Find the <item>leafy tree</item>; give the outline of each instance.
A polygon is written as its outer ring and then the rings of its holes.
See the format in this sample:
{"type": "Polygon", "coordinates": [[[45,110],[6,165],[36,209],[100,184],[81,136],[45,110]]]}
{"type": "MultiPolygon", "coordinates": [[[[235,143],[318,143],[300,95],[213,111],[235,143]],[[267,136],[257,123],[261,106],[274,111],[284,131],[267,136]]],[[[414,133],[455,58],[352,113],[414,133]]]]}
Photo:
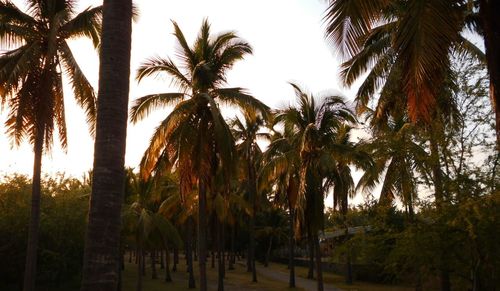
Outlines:
{"type": "Polygon", "coordinates": [[[181,196],[198,182],[199,214],[198,224],[199,228],[198,235],[200,278],[200,290],[206,290],[206,232],[207,210],[207,191],[214,189],[212,183],[219,163],[223,172],[224,179],[229,182],[234,164],[234,143],[230,130],[219,109],[219,104],[226,104],[240,108],[254,108],[264,112],[268,107],[245,92],[242,88],[222,88],[226,81],[226,74],[235,62],[252,52],[250,45],[241,40],[233,31],[211,36],[209,22],[204,19],[199,34],[192,47],[188,45],[184,36],[178,25],[174,22],[175,36],[179,45],[180,68],[171,59],[158,57],[151,58],[144,62],[138,70],[137,77],[139,81],[146,77],[165,73],[173,78],[173,82],[181,91],[177,93],[164,93],[145,96],[136,100],[131,111],[131,122],[137,122],[145,117],[153,110],[164,106],[175,105],[173,110],[156,129],[141,163],[142,173],[150,173],[161,164],[174,165],[179,169],[181,196]]]}
{"type": "Polygon", "coordinates": [[[369,86],[361,86],[366,98],[370,98],[384,82],[401,77],[409,114],[412,120],[422,119],[427,122],[432,120],[431,108],[438,103],[439,91],[446,79],[450,66],[450,54],[454,51],[471,53],[487,63],[490,76],[490,95],[496,115],[497,142],[500,141],[500,110],[498,106],[499,97],[500,66],[498,66],[500,41],[499,37],[500,23],[491,11],[499,8],[497,1],[435,1],[415,0],[403,2],[395,1],[331,0],[325,16],[327,37],[333,42],[342,56],[348,59],[344,66],[345,83],[350,85],[370,67],[373,73],[368,75],[369,86]],[[461,34],[466,28],[484,37],[486,53],[482,52],[461,34]],[[401,71],[399,76],[391,76],[389,67],[396,66],[401,71]]]}
{"type": "Polygon", "coordinates": [[[75,10],[75,1],[68,0],[62,1],[27,1],[28,12],[24,12],[8,0],[2,0],[0,4],[0,45],[10,50],[0,55],[0,104],[8,104],[9,116],[6,122],[8,133],[16,146],[26,137],[33,147],[34,158],[31,218],[27,251],[24,285],[24,290],[34,290],[37,267],[37,251],[39,236],[41,189],[40,191],[42,157],[44,150],[49,150],[53,141],[54,131],[58,130],[58,137],[63,148],[67,147],[67,141],[63,93],[63,75],[69,79],[77,103],[85,110],[92,133],[94,129],[95,115],[96,110],[94,90],[80,69],[68,45],[68,40],[72,38],[85,37],[91,39],[95,47],[99,46],[101,11],[101,7],[87,9],[78,15],[75,10]]]}

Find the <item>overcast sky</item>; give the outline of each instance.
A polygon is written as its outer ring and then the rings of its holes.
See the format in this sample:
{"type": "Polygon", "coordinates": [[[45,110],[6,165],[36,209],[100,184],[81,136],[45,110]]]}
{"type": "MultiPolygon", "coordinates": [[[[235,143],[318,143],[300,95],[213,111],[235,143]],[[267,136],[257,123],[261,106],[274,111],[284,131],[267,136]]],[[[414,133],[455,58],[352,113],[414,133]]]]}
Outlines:
{"type": "MultiPolygon", "coordinates": [[[[131,89],[130,96],[131,101],[146,94],[158,92],[175,92],[175,88],[169,88],[170,83],[168,78],[154,80],[150,79],[138,84],[134,79],[136,68],[145,58],[156,55],[175,57],[175,42],[171,20],[175,20],[179,24],[190,44],[196,36],[203,19],[207,17],[212,25],[212,33],[230,30],[234,31],[253,46],[254,54],[237,63],[228,75],[228,86],[236,86],[248,88],[253,95],[265,103],[274,108],[286,105],[295,97],[288,81],[296,82],[312,93],[341,92],[352,97],[352,92],[340,87],[338,80],[339,61],[324,38],[324,30],[322,19],[327,1],[317,0],[257,0],[253,1],[243,0],[137,0],[136,4],[140,11],[140,18],[133,28],[131,89]]],[[[93,165],[93,142],[84,123],[85,118],[81,110],[73,103],[71,91],[66,89],[66,117],[68,129],[68,149],[66,154],[56,145],[51,153],[44,156],[42,170],[45,175],[63,171],[78,178],[93,165]]],[[[126,166],[137,167],[154,128],[167,111],[158,112],[136,126],[129,124],[127,143],[126,166]]],[[[0,134],[0,175],[15,172],[31,174],[33,161],[32,148],[26,143],[14,150],[5,134],[0,134]]],[[[97,88],[98,68],[98,56],[88,40],[77,40],[70,43],[72,50],[91,83],[97,88]]],[[[81,0],[79,11],[89,6],[99,5],[101,1],[81,0]]],[[[6,117],[5,112],[1,117],[2,127],[6,117]]],[[[16,0],[15,3],[22,4],[23,0],[16,0]]]]}

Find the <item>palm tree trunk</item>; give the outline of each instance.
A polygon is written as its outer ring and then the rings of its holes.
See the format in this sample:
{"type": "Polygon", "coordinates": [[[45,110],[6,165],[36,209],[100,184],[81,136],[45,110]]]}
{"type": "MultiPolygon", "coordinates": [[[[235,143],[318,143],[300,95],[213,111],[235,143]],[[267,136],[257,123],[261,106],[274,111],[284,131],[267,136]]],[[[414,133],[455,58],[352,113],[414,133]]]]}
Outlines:
{"type": "Polygon", "coordinates": [[[164,250],[160,250],[160,269],[164,269],[165,267],[165,261],[164,254],[165,256],[164,250]]]}
{"type": "Polygon", "coordinates": [[[324,290],[323,281],[322,266],[321,253],[318,235],[315,233],[313,236],[313,238],[315,246],[316,262],[317,284],[317,289],[318,291],[322,291],[324,290]]]}
{"type": "Polygon", "coordinates": [[[217,243],[218,263],[218,291],[224,291],[224,274],[223,257],[222,248],[223,250],[222,233],[222,223],[219,221],[216,222],[217,226],[217,232],[216,230],[217,236],[217,243]]]}
{"type": "Polygon", "coordinates": [[[269,242],[268,248],[266,254],[265,262],[264,266],[267,267],[268,267],[270,258],[270,254],[271,252],[273,239],[271,235],[269,242]]]}
{"type": "Polygon", "coordinates": [[[142,267],[144,263],[143,260],[143,255],[142,248],[140,247],[138,247],[137,258],[138,256],[137,272],[138,280],[137,278],[136,287],[136,291],[142,291],[142,267]]]}
{"type": "Polygon", "coordinates": [[[32,184],[32,191],[31,212],[28,236],[28,240],[26,256],[26,260],[24,278],[23,291],[31,291],[35,290],[35,284],[37,269],[37,254],[39,235],[40,213],[41,191],[41,169],[43,149],[44,133],[42,129],[38,129],[36,135],[34,147],[34,162],[32,184]]]}
{"type": "Polygon", "coordinates": [[[132,0],[103,0],[103,21],[99,76],[99,88],[97,104],[97,114],[92,191],[90,204],[89,219],[86,235],[81,291],[95,291],[116,290],[118,280],[119,248],[121,221],[121,209],[125,183],[124,162],[128,113],[132,19],[132,0]]]}
{"type": "Polygon", "coordinates": [[[187,219],[186,225],[187,223],[186,232],[186,254],[188,277],[188,288],[191,289],[197,288],[196,287],[194,276],[193,266],[192,247],[192,235],[194,223],[192,216],[187,219]]]}
{"type": "MultiPolygon", "coordinates": [[[[255,223],[257,208],[257,193],[256,182],[257,184],[256,177],[255,168],[252,159],[249,159],[248,164],[248,172],[249,176],[248,178],[250,198],[252,205],[252,215],[250,219],[250,224],[249,233],[250,237],[249,248],[249,259],[250,265],[252,272],[252,282],[257,282],[257,278],[255,262],[255,223]]],[[[248,153],[247,157],[251,157],[250,153],[248,153]]]]}
{"type": "Polygon", "coordinates": [[[156,251],[154,250],[152,250],[150,254],[151,264],[151,277],[152,279],[156,279],[158,278],[157,274],[156,263],[156,251]]]}
{"type": "Polygon", "coordinates": [[[199,208],[198,215],[199,213],[198,228],[198,250],[199,260],[200,286],[200,291],[206,291],[207,289],[206,259],[207,244],[206,243],[206,231],[207,226],[206,222],[207,218],[207,205],[206,186],[204,181],[200,177],[199,186],[199,208]]]}
{"type": "Polygon", "coordinates": [[[231,228],[231,252],[229,258],[229,264],[228,269],[230,270],[234,270],[235,256],[235,228],[234,224],[231,228]]]}
{"type": "Polygon", "coordinates": [[[166,247],[165,250],[165,282],[172,282],[172,280],[170,272],[170,253],[168,247],[166,247]]]}
{"type": "Polygon", "coordinates": [[[172,272],[176,272],[177,270],[177,264],[179,263],[179,259],[178,248],[176,247],[174,247],[173,252],[173,263],[172,272]]]}
{"type": "Polygon", "coordinates": [[[489,0],[480,0],[480,15],[484,39],[488,72],[490,77],[490,95],[496,116],[496,123],[497,145],[499,152],[500,150],[500,20],[498,16],[498,11],[500,11],[500,5],[499,1],[489,0]]]}
{"type": "Polygon", "coordinates": [[[290,272],[289,281],[289,288],[295,288],[295,273],[294,246],[295,242],[294,237],[294,210],[289,202],[290,224],[289,245],[289,268],[290,272]]]}
{"type": "Polygon", "coordinates": [[[308,235],[307,237],[308,241],[309,257],[309,261],[308,270],[307,279],[314,279],[314,243],[311,229],[309,224],[308,223],[307,229],[308,235]]]}

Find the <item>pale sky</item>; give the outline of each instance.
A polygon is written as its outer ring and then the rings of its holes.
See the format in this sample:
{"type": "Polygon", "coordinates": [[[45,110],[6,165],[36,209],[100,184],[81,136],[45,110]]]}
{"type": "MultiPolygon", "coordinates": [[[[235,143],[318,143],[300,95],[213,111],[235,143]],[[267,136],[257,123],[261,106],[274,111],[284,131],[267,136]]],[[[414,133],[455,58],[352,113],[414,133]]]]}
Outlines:
{"type": "MultiPolygon", "coordinates": [[[[295,97],[288,81],[296,82],[314,94],[324,92],[341,92],[351,97],[353,91],[340,87],[338,80],[339,61],[324,38],[324,29],[322,19],[327,1],[317,0],[177,0],[137,0],[136,4],[140,11],[140,17],[133,28],[130,101],[146,94],[158,92],[175,92],[175,88],[169,88],[169,78],[155,80],[149,79],[138,85],[134,78],[137,67],[145,58],[156,55],[175,58],[175,42],[171,20],[175,20],[180,26],[189,43],[196,37],[203,18],[208,17],[213,33],[230,30],[234,31],[253,46],[254,54],[236,64],[228,75],[228,86],[237,86],[247,88],[256,97],[273,108],[287,104],[295,97]]],[[[85,119],[82,111],[75,104],[70,90],[66,90],[66,118],[68,130],[68,148],[67,153],[62,152],[56,142],[53,152],[43,157],[42,166],[43,175],[63,172],[78,177],[91,168],[93,161],[93,142],[84,123],[85,119]]],[[[26,143],[19,147],[13,149],[3,127],[6,117],[5,112],[0,117],[2,129],[0,135],[0,175],[15,172],[31,175],[33,162],[33,154],[31,146],[26,143]]],[[[128,127],[126,166],[137,167],[154,128],[168,111],[159,111],[145,121],[128,127]]],[[[98,67],[98,56],[88,40],[78,40],[70,43],[73,52],[87,77],[97,90],[98,67]]],[[[102,1],[82,0],[78,11],[92,5],[99,5],[102,1]]],[[[23,3],[22,0],[16,0],[16,4],[23,3]]]]}

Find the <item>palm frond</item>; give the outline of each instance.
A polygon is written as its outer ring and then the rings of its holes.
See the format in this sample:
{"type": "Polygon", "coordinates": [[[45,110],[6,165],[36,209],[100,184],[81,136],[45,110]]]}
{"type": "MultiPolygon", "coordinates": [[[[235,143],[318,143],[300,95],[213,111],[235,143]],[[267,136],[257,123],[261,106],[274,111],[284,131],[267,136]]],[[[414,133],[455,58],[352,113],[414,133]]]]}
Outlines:
{"type": "Polygon", "coordinates": [[[132,123],[136,123],[145,118],[153,111],[163,107],[168,106],[174,105],[184,100],[185,94],[181,93],[161,93],[159,94],[153,94],[144,96],[139,98],[135,100],[130,111],[130,120],[132,123]]]}
{"type": "Polygon", "coordinates": [[[91,8],[89,7],[80,13],[75,17],[66,23],[60,28],[59,33],[61,37],[65,39],[79,37],[87,37],[92,40],[92,42],[95,48],[98,48],[100,44],[100,40],[102,19],[102,6],[97,6],[99,7],[91,8]]]}
{"type": "Polygon", "coordinates": [[[94,136],[95,132],[96,113],[97,111],[97,103],[95,91],[83,73],[75,59],[67,43],[64,41],[60,47],[60,53],[66,76],[69,78],[69,82],[72,87],[74,95],[78,105],[84,109],[86,115],[86,119],[91,135],[94,136]]]}
{"type": "Polygon", "coordinates": [[[166,73],[172,77],[172,83],[180,88],[183,92],[187,92],[192,86],[191,82],[188,77],[183,74],[173,62],[172,60],[168,58],[166,59],[158,57],[151,57],[141,64],[137,72],[136,78],[138,82],[141,82],[144,77],[155,77],[162,73],[166,73]]]}

